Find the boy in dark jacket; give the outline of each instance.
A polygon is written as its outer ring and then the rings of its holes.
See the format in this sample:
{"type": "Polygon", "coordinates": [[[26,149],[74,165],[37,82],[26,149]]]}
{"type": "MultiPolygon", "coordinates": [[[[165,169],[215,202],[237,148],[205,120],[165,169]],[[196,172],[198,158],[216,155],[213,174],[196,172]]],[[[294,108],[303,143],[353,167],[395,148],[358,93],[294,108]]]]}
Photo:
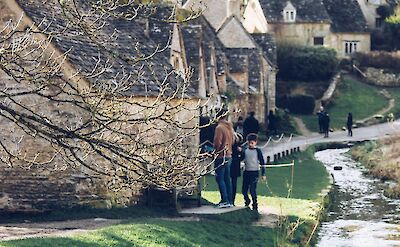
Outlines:
{"type": "Polygon", "coordinates": [[[243,175],[243,180],[242,193],[244,197],[246,207],[250,206],[250,200],[248,194],[250,188],[250,193],[252,200],[252,206],[253,210],[258,211],[257,194],[256,190],[259,174],[260,169],[260,165],[262,166],[261,170],[262,176],[262,180],[266,180],[265,171],[265,167],[263,167],[265,164],[263,156],[261,150],[257,146],[257,140],[258,138],[256,134],[249,134],[247,137],[248,144],[248,148],[243,151],[242,155],[245,165],[243,175]]]}

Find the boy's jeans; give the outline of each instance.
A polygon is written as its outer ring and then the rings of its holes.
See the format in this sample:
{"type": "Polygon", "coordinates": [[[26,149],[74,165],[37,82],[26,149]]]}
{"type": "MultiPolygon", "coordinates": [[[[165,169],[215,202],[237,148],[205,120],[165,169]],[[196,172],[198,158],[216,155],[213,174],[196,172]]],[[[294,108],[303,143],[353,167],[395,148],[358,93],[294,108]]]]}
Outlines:
{"type": "Polygon", "coordinates": [[[218,185],[221,197],[221,202],[233,203],[232,202],[232,187],[231,183],[230,172],[231,159],[230,157],[228,158],[217,158],[214,163],[216,176],[216,180],[218,185]]]}
{"type": "Polygon", "coordinates": [[[256,189],[259,175],[259,171],[244,171],[243,176],[242,194],[243,194],[246,206],[250,205],[250,200],[248,195],[248,191],[250,187],[250,196],[251,194],[253,204],[253,208],[257,208],[257,196],[256,189]]]}

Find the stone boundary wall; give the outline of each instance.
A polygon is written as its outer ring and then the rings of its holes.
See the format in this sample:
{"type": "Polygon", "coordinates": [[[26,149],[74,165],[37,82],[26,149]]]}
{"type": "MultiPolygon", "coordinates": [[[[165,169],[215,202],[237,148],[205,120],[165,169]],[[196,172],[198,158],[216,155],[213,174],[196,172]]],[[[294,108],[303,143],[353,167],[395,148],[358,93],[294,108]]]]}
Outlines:
{"type": "Polygon", "coordinates": [[[321,99],[317,100],[315,106],[316,107],[314,111],[315,112],[319,111],[321,104],[325,105],[324,106],[328,105],[339,82],[341,80],[342,72],[338,72],[331,80],[328,88],[324,93],[321,99]]]}
{"type": "Polygon", "coordinates": [[[393,87],[399,87],[400,85],[400,74],[398,73],[389,72],[383,69],[373,68],[374,67],[369,67],[364,70],[364,79],[370,84],[378,86],[393,87]]]}

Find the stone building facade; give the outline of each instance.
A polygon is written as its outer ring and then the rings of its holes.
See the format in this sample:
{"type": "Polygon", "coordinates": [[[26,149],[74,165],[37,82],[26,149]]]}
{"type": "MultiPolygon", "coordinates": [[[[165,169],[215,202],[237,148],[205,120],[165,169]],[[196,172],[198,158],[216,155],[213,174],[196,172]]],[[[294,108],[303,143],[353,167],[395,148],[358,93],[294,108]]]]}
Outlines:
{"type": "MultiPolygon", "coordinates": [[[[111,191],[108,184],[109,180],[99,174],[91,175],[91,171],[78,164],[67,166],[50,142],[42,138],[35,138],[25,134],[26,129],[20,128],[18,123],[4,117],[0,117],[0,127],[2,134],[2,143],[7,145],[10,150],[20,153],[23,158],[34,158],[38,162],[43,162],[41,166],[32,166],[22,159],[13,165],[4,159],[0,160],[0,211],[17,211],[35,212],[82,205],[100,206],[107,207],[114,205],[126,205],[140,203],[143,199],[143,185],[139,182],[115,191],[111,191]]],[[[131,67],[126,60],[110,57],[95,48],[91,41],[80,35],[57,36],[49,47],[58,55],[69,50],[67,60],[63,65],[61,72],[71,83],[102,90],[112,84],[118,75],[118,70],[135,75],[139,71],[128,71],[131,67]],[[106,71],[97,77],[92,78],[85,76],[93,71],[96,65],[96,59],[100,56],[104,57],[101,61],[106,62],[108,57],[111,62],[106,71]]],[[[169,31],[160,34],[159,29],[166,27],[159,23],[149,23],[148,28],[143,24],[143,20],[131,21],[118,20],[107,24],[102,31],[101,35],[108,37],[117,32],[120,37],[107,48],[119,54],[137,54],[137,48],[133,45],[139,42],[141,51],[145,54],[150,54],[160,47],[159,43],[168,40],[169,31]]],[[[22,0],[13,1],[3,0],[0,4],[2,26],[10,19],[16,20],[24,13],[21,29],[40,23],[48,27],[47,31],[57,28],[65,27],[66,21],[63,17],[58,1],[22,0]]],[[[126,98],[126,102],[140,102],[145,105],[158,95],[158,87],[154,80],[163,81],[172,68],[170,64],[170,53],[160,52],[143,67],[140,82],[125,90],[121,96],[126,98]]],[[[67,104],[62,104],[38,97],[22,97],[18,100],[23,104],[29,105],[33,112],[46,116],[64,128],[78,122],[83,121],[88,117],[86,112],[67,104]]],[[[198,122],[199,113],[196,106],[199,100],[196,89],[189,87],[187,96],[182,100],[172,101],[172,104],[184,104],[187,110],[179,112],[172,116],[175,120],[188,121],[188,125],[195,126],[198,122]]],[[[5,92],[23,90],[29,86],[15,81],[13,78],[0,71],[0,91],[5,92]]],[[[188,142],[187,152],[197,153],[199,135],[193,135],[188,142]]],[[[95,164],[102,165],[104,160],[89,155],[84,158],[95,164]]],[[[173,86],[175,82],[179,82],[179,77],[173,77],[171,81],[167,81],[173,86]]],[[[139,110],[130,106],[123,105],[119,107],[129,107],[129,111],[135,112],[139,110]]],[[[155,135],[158,140],[160,136],[167,137],[168,133],[155,135]]],[[[0,150],[0,156],[5,157],[4,150],[0,150]]]]}
{"type": "Polygon", "coordinates": [[[309,0],[305,1],[295,0],[286,1],[272,0],[250,0],[248,3],[244,13],[244,25],[249,32],[258,33],[270,32],[275,34],[277,43],[291,43],[299,45],[314,46],[323,46],[337,50],[338,57],[343,58],[350,56],[354,52],[358,51],[365,52],[370,51],[370,33],[360,5],[356,1],[348,0],[309,0]]]}

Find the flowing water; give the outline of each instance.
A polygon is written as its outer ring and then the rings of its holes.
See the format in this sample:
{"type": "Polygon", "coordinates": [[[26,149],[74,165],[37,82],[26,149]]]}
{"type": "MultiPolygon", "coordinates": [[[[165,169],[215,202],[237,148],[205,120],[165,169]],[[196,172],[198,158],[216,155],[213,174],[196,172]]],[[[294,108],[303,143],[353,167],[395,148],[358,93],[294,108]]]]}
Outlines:
{"type": "Polygon", "coordinates": [[[330,173],[333,175],[337,192],[334,197],[333,206],[329,212],[327,221],[322,223],[318,235],[318,242],[316,246],[321,247],[379,247],[400,246],[400,200],[395,200],[388,198],[383,195],[383,189],[385,185],[380,181],[372,178],[365,174],[366,169],[360,164],[352,160],[346,153],[349,149],[330,149],[315,153],[316,159],[324,163],[330,173]],[[342,166],[342,170],[334,170],[334,166],[342,166]]]}

